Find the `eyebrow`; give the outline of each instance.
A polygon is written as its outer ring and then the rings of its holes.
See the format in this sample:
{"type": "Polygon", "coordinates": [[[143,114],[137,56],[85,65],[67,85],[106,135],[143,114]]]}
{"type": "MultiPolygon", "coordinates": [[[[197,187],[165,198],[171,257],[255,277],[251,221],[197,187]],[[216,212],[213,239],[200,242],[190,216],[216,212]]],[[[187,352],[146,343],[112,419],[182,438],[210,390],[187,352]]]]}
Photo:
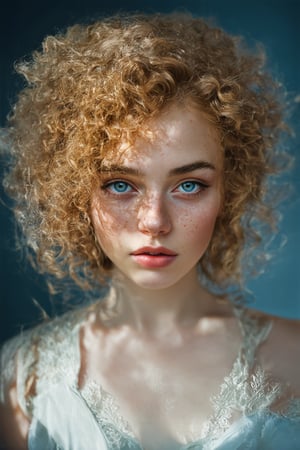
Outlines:
{"type": "Polygon", "coordinates": [[[205,169],[216,170],[216,167],[211,163],[207,161],[198,161],[196,162],[172,169],[169,173],[171,174],[169,175],[178,175],[188,173],[198,169],[205,169]]]}
{"type": "Polygon", "coordinates": [[[126,174],[138,176],[142,175],[142,173],[140,170],[133,168],[125,166],[113,164],[106,165],[102,164],[101,166],[100,173],[113,173],[126,174]]]}
{"type": "MultiPolygon", "coordinates": [[[[216,170],[216,167],[211,163],[207,161],[197,161],[192,163],[172,169],[168,172],[170,176],[179,175],[191,172],[200,169],[205,169],[216,170]]],[[[109,165],[102,165],[101,169],[101,173],[110,173],[127,174],[129,175],[140,176],[144,174],[138,169],[130,167],[119,165],[111,164],[109,165]]]]}

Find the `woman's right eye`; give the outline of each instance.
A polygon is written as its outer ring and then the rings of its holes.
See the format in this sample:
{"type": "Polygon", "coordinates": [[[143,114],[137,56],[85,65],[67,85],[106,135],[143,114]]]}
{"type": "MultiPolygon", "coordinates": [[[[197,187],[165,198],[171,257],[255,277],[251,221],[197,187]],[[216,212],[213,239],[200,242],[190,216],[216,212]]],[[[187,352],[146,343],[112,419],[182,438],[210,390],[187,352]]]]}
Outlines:
{"type": "Polygon", "coordinates": [[[133,187],[128,183],[124,181],[114,181],[106,183],[102,186],[102,189],[111,193],[116,194],[123,194],[128,193],[133,191],[133,187]]]}

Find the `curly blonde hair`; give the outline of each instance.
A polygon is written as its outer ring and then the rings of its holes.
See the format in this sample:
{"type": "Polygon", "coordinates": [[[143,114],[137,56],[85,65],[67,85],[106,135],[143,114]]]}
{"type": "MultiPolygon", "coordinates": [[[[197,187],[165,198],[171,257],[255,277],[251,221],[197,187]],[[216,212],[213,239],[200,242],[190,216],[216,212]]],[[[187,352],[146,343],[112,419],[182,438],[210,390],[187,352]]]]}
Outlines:
{"type": "Polygon", "coordinates": [[[47,37],[40,51],[34,52],[31,61],[18,64],[17,69],[29,83],[21,92],[9,119],[9,136],[12,159],[5,180],[6,189],[15,202],[14,210],[31,256],[34,255],[39,270],[61,279],[69,276],[83,288],[90,288],[94,281],[99,282],[108,275],[112,265],[96,241],[89,213],[91,195],[98,182],[103,156],[109,151],[116,151],[124,130],[131,136],[135,136],[147,121],[156,116],[171,103],[190,100],[211,117],[220,133],[225,156],[224,181],[224,203],[222,213],[217,220],[213,238],[200,264],[201,271],[213,284],[222,285],[240,280],[244,268],[241,257],[245,248],[250,248],[261,240],[262,223],[271,223],[270,208],[264,201],[267,176],[277,171],[275,144],[283,128],[281,106],[277,93],[278,86],[264,71],[264,56],[261,51],[253,52],[245,47],[242,40],[187,14],[117,16],[86,25],[73,25],[65,33],[47,37]]]}

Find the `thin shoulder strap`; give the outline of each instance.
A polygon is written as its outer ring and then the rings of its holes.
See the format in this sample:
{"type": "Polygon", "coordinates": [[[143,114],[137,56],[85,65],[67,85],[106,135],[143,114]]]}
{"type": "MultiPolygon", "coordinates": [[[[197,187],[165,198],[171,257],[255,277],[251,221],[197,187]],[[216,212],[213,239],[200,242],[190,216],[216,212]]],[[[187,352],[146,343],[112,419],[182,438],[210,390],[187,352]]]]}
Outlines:
{"type": "Polygon", "coordinates": [[[267,338],[272,327],[272,322],[260,317],[241,307],[235,307],[234,311],[239,323],[242,335],[242,342],[240,350],[230,373],[224,380],[217,395],[212,398],[214,412],[207,426],[206,435],[212,439],[216,438],[229,427],[234,413],[240,412],[241,415],[250,415],[259,411],[267,409],[278,397],[281,391],[280,385],[275,383],[270,384],[266,375],[262,367],[257,363],[256,356],[258,348],[267,338]]]}
{"type": "Polygon", "coordinates": [[[235,307],[234,311],[238,321],[242,335],[241,353],[248,364],[249,368],[252,368],[256,361],[256,357],[258,349],[261,344],[266,341],[269,335],[272,328],[272,321],[262,316],[257,315],[250,311],[245,308],[239,307],[235,307]]]}

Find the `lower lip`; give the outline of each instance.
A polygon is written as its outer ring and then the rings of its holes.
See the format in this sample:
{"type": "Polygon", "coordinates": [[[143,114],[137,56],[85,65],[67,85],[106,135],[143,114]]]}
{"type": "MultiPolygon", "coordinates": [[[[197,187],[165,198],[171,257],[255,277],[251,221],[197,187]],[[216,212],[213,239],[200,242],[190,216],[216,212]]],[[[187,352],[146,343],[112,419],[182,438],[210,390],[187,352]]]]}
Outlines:
{"type": "Polygon", "coordinates": [[[139,254],[137,255],[132,255],[133,258],[136,263],[143,267],[148,268],[161,268],[165,267],[169,265],[176,259],[176,255],[155,255],[143,254],[139,254]]]}

